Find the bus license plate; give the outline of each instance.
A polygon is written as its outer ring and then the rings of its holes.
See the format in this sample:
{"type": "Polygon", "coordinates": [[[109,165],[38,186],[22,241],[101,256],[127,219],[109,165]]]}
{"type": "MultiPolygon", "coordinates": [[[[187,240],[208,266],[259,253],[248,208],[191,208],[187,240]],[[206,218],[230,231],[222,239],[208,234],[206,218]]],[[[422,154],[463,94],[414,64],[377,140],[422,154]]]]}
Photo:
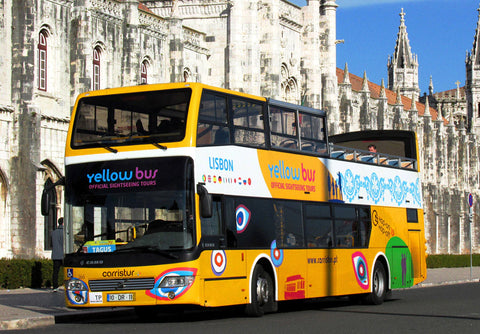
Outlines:
{"type": "Polygon", "coordinates": [[[130,301],[134,301],[134,294],[132,293],[121,293],[117,294],[107,294],[107,302],[113,302],[130,301]]]}

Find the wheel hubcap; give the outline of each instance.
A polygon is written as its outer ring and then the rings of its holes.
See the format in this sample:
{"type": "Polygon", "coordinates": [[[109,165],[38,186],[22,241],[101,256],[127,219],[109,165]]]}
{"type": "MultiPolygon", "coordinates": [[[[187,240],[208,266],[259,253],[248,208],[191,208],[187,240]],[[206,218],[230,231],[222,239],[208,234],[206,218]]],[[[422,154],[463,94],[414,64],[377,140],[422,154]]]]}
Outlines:
{"type": "Polygon", "coordinates": [[[260,305],[262,305],[268,302],[269,296],[269,289],[267,280],[265,278],[259,277],[257,281],[257,300],[260,305]]]}
{"type": "Polygon", "coordinates": [[[374,291],[377,296],[381,296],[383,294],[384,286],[384,281],[381,276],[378,272],[376,272],[374,278],[374,291]]]}

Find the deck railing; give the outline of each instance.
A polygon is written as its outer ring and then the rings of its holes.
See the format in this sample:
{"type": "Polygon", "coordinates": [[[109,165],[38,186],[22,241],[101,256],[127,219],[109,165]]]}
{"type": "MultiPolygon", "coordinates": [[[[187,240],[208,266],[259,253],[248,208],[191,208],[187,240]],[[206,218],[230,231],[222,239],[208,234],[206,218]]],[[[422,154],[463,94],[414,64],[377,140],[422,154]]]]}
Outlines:
{"type": "Polygon", "coordinates": [[[332,158],[366,163],[393,167],[413,170],[417,170],[417,163],[416,159],[398,156],[377,152],[372,152],[365,150],[355,149],[336,145],[330,144],[330,157],[332,158]]]}

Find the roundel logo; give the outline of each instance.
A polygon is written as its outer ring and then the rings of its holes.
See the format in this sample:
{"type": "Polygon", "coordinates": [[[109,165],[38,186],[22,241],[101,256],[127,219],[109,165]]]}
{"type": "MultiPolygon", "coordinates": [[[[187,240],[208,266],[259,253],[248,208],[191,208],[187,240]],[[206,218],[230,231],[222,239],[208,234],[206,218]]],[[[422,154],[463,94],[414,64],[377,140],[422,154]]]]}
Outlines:
{"type": "Polygon", "coordinates": [[[225,251],[221,250],[215,250],[217,251],[212,251],[211,260],[211,265],[213,273],[217,276],[221,276],[224,272],[226,268],[227,262],[226,254],[225,251]]]}
{"type": "Polygon", "coordinates": [[[239,205],[236,209],[236,223],[237,233],[243,233],[246,229],[249,223],[251,217],[251,213],[248,209],[248,208],[243,205],[239,205]]]}
{"type": "Polygon", "coordinates": [[[276,241],[275,239],[271,244],[271,257],[273,264],[277,267],[278,267],[283,263],[284,255],[283,250],[277,248],[276,241]]]}
{"type": "Polygon", "coordinates": [[[354,269],[355,274],[357,281],[361,288],[367,290],[369,286],[368,277],[368,269],[367,262],[364,256],[361,252],[356,252],[352,254],[352,262],[354,269]]]}

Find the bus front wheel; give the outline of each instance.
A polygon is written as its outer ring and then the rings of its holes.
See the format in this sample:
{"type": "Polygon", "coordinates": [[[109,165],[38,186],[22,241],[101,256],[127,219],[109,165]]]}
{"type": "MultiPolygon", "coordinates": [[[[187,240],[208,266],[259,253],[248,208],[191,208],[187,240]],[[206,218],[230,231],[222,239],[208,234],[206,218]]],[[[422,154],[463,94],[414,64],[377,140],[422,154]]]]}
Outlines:
{"type": "Polygon", "coordinates": [[[246,314],[250,316],[258,317],[263,316],[265,312],[275,312],[277,304],[274,298],[274,288],[272,279],[268,272],[264,270],[264,269],[261,265],[257,265],[254,270],[252,278],[251,295],[251,302],[246,307],[246,314]]]}
{"type": "Polygon", "coordinates": [[[372,292],[365,296],[364,301],[369,304],[378,305],[382,304],[386,297],[387,291],[387,278],[385,269],[382,263],[378,262],[375,266],[372,278],[372,292]]]}

